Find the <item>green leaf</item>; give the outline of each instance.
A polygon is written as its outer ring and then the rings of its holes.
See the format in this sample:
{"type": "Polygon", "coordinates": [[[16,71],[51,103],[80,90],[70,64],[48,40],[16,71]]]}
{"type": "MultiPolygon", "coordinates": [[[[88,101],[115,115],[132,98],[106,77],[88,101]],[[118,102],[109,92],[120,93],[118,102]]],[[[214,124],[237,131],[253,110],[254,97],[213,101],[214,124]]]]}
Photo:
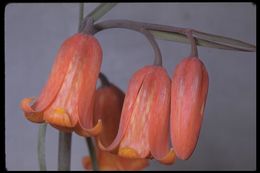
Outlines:
{"type": "Polygon", "coordinates": [[[118,4],[116,3],[102,3],[97,7],[89,14],[88,13],[88,17],[92,17],[94,21],[94,22],[101,18],[103,16],[108,12],[116,5],[118,4]]]}
{"type": "MultiPolygon", "coordinates": [[[[195,37],[197,41],[198,46],[200,46],[214,48],[229,50],[243,51],[247,51],[250,52],[255,51],[255,47],[253,45],[239,41],[234,42],[233,39],[225,37],[214,35],[207,34],[207,35],[206,39],[195,37]],[[224,40],[224,42],[228,42],[232,44],[228,45],[216,42],[216,37],[218,40],[219,41],[224,40]]],[[[183,34],[171,32],[162,31],[154,30],[150,30],[153,35],[158,39],[161,39],[165,40],[178,42],[183,43],[190,44],[190,43],[186,36],[183,35],[183,34]]]]}
{"type": "Polygon", "coordinates": [[[254,51],[256,51],[256,47],[254,45],[247,43],[244,42],[236,39],[226,37],[213,34],[206,33],[194,30],[193,29],[193,34],[200,38],[201,38],[215,42],[222,43],[224,44],[233,46],[239,48],[246,49],[254,51]]]}

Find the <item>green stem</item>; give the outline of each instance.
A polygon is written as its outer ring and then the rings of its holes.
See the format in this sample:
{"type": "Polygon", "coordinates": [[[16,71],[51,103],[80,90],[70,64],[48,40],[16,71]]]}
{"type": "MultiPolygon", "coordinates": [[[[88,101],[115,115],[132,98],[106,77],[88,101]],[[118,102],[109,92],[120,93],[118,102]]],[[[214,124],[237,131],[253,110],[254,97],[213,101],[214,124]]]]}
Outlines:
{"type": "MultiPolygon", "coordinates": [[[[110,21],[106,21],[98,23],[93,26],[92,33],[95,34],[98,32],[103,31],[101,30],[116,28],[121,28],[133,30],[138,32],[144,35],[148,40],[152,47],[154,51],[154,60],[153,64],[155,65],[162,66],[162,57],[161,52],[159,46],[156,41],[153,35],[147,29],[143,27],[138,23],[133,21],[127,20],[108,20],[110,21]]],[[[84,20],[88,20],[87,16],[84,20]]]]}
{"type": "Polygon", "coordinates": [[[84,3],[80,3],[79,6],[79,21],[78,32],[80,30],[81,26],[81,21],[83,20],[84,14],[84,3]]]}
{"type": "Polygon", "coordinates": [[[191,46],[191,50],[190,57],[197,57],[198,59],[198,53],[196,40],[193,36],[192,34],[192,30],[187,29],[185,33],[186,33],[187,38],[190,40],[191,46]]]}
{"type": "Polygon", "coordinates": [[[93,18],[93,20],[94,22],[101,18],[103,16],[113,8],[117,3],[102,3],[97,7],[89,14],[86,16],[93,18]]]}
{"type": "Polygon", "coordinates": [[[99,31],[108,28],[102,28],[108,26],[113,26],[113,28],[125,28],[124,24],[128,23],[132,23],[132,25],[135,25],[135,29],[131,28],[127,29],[138,30],[141,28],[147,30],[152,33],[152,34],[155,38],[160,39],[178,42],[186,43],[190,44],[190,40],[187,36],[185,32],[185,31],[190,30],[191,30],[198,46],[201,46],[215,48],[228,50],[243,51],[252,52],[256,51],[256,47],[254,45],[230,38],[201,32],[192,29],[176,27],[174,26],[161,25],[149,23],[140,22],[128,20],[108,20],[95,24],[95,28],[99,31]]]}
{"type": "Polygon", "coordinates": [[[98,167],[96,155],[95,150],[93,143],[91,139],[91,137],[86,137],[86,139],[85,137],[86,141],[89,151],[89,155],[90,153],[91,160],[93,171],[97,171],[99,170],[98,167]]]}
{"type": "Polygon", "coordinates": [[[60,131],[59,134],[59,144],[58,161],[58,171],[70,171],[70,167],[71,149],[71,143],[72,133],[70,132],[68,133],[60,131]]]}
{"type": "Polygon", "coordinates": [[[45,153],[45,141],[46,131],[47,125],[46,123],[39,125],[38,140],[38,144],[37,148],[38,154],[38,159],[40,171],[45,171],[47,170],[46,166],[45,153]]]}

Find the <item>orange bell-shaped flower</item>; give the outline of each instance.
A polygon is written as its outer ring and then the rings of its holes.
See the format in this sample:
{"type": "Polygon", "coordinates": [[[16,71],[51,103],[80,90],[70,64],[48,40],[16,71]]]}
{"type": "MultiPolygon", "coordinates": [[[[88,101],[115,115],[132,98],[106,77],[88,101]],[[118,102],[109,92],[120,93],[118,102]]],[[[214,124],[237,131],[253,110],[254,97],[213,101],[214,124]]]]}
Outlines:
{"type": "MultiPolygon", "coordinates": [[[[124,93],[120,89],[110,83],[109,85],[98,88],[96,92],[95,99],[94,122],[97,122],[100,118],[103,123],[103,130],[99,135],[99,139],[106,145],[110,144],[116,136],[118,129],[124,98],[124,93]]],[[[95,147],[98,166],[100,170],[140,170],[148,165],[148,160],[142,159],[130,159],[118,156],[109,152],[100,150],[98,147],[95,147]]],[[[91,160],[89,156],[85,156],[82,161],[84,168],[88,170],[92,168],[91,160]]]]}
{"type": "Polygon", "coordinates": [[[56,128],[63,131],[70,132],[74,131],[83,136],[97,135],[101,130],[102,125],[100,120],[93,128],[93,114],[94,104],[93,100],[96,87],[96,83],[100,69],[102,58],[102,50],[99,43],[93,36],[77,33],[65,40],[58,52],[58,53],[48,80],[40,95],[36,101],[30,106],[30,104],[33,100],[33,98],[26,98],[22,100],[21,105],[27,119],[33,122],[40,123],[47,122],[56,128]]]}
{"type": "Polygon", "coordinates": [[[171,140],[175,151],[178,158],[185,160],[189,158],[192,154],[196,146],[200,131],[201,125],[203,118],[204,111],[208,89],[208,74],[206,69],[203,63],[198,58],[194,57],[190,57],[182,60],[180,64],[178,64],[175,70],[172,81],[171,92],[171,118],[170,122],[171,134],[171,140]]]}
{"type": "Polygon", "coordinates": [[[169,146],[169,127],[170,103],[170,88],[171,82],[165,69],[159,66],[146,66],[135,73],[131,79],[129,85],[124,102],[123,107],[119,128],[117,135],[113,142],[109,145],[104,146],[103,142],[99,140],[98,142],[101,149],[107,151],[112,151],[123,157],[130,158],[154,158],[165,164],[170,164],[174,162],[175,158],[175,153],[169,146]]]}

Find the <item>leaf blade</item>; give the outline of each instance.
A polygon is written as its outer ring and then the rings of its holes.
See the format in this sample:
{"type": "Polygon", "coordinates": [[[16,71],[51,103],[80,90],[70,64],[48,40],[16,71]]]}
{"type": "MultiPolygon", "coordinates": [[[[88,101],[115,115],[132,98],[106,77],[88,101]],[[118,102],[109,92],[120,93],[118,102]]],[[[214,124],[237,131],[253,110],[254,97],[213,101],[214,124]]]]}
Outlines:
{"type": "MultiPolygon", "coordinates": [[[[198,38],[196,37],[197,42],[198,46],[214,48],[227,50],[244,51],[251,52],[255,51],[255,49],[250,47],[235,47],[235,46],[218,43],[214,41],[206,40],[207,39],[198,38]]],[[[161,31],[155,30],[151,30],[149,29],[154,36],[158,39],[166,40],[170,41],[174,41],[182,43],[190,44],[189,40],[183,35],[178,33],[161,31]]]]}
{"type": "Polygon", "coordinates": [[[88,17],[92,17],[94,21],[94,22],[98,20],[102,17],[108,12],[116,5],[118,4],[116,3],[102,3],[97,7],[92,11],[92,12],[88,14],[88,17]]]}

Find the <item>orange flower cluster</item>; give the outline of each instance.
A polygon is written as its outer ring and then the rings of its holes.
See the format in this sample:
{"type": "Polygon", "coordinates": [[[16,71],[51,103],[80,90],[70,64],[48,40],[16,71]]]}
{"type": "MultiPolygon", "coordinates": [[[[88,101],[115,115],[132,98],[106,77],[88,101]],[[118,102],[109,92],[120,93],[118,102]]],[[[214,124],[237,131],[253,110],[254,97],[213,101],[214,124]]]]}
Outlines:
{"type": "MultiPolygon", "coordinates": [[[[102,50],[97,40],[92,36],[78,33],[67,39],[62,45],[59,51],[47,83],[37,100],[31,106],[32,98],[26,98],[22,100],[21,105],[27,119],[37,123],[47,122],[57,129],[71,132],[73,131],[82,136],[95,136],[98,164],[101,170],[135,170],[142,169],[148,165],[148,159],[155,159],[164,164],[170,164],[174,163],[177,157],[184,160],[188,159],[192,154],[196,146],[199,134],[204,112],[208,89],[208,74],[204,65],[198,57],[189,57],[182,60],[175,70],[172,79],[168,76],[167,72],[163,67],[154,65],[146,66],[137,71],[130,80],[126,95],[118,88],[112,84],[96,89],[97,80],[102,60],[102,50]]],[[[91,169],[91,159],[87,156],[83,158],[83,164],[86,169],[91,169]]]]}

